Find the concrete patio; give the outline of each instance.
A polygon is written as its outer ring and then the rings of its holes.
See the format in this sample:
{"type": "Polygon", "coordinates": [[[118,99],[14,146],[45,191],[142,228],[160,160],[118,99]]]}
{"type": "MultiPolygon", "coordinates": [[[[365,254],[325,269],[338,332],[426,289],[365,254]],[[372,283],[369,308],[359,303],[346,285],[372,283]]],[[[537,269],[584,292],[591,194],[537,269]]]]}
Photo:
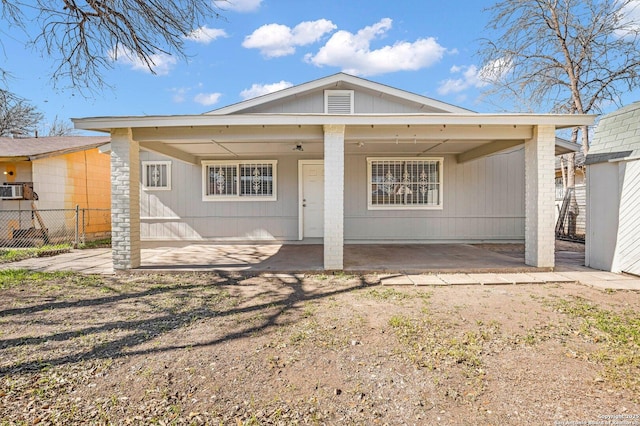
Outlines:
{"type": "MultiPolygon", "coordinates": [[[[142,270],[214,270],[260,272],[323,272],[323,246],[319,244],[183,244],[152,243],[146,242],[142,251],[142,270]]],[[[539,269],[524,265],[524,255],[510,256],[470,245],[452,244],[375,244],[371,245],[345,245],[345,271],[354,272],[413,272],[418,273],[463,271],[467,272],[518,271],[538,271],[539,269]]]]}
{"type": "MultiPolygon", "coordinates": [[[[628,275],[593,270],[584,266],[584,253],[559,246],[556,250],[556,267],[552,270],[536,268],[525,265],[522,245],[513,244],[497,245],[428,244],[416,245],[402,244],[396,245],[383,244],[379,245],[345,245],[345,271],[355,273],[378,273],[383,285],[483,285],[578,282],[598,288],[640,290],[640,278],[628,275]]],[[[142,267],[131,272],[181,272],[194,271],[229,272],[276,275],[310,273],[325,273],[322,268],[323,245],[281,244],[216,244],[152,243],[146,242],[142,251],[142,267]]],[[[42,271],[70,270],[84,273],[99,274],[113,274],[111,249],[93,249],[89,250],[78,250],[52,257],[36,258],[0,265],[0,269],[19,268],[42,271]]]]}

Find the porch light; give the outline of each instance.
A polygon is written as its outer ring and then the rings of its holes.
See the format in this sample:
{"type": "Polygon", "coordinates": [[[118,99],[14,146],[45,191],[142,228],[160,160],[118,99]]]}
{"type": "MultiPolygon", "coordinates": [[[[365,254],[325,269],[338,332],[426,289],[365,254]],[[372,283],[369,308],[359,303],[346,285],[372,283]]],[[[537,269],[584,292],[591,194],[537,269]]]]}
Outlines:
{"type": "Polygon", "coordinates": [[[303,143],[297,143],[295,147],[292,150],[301,152],[304,151],[302,144],[303,143]]]}

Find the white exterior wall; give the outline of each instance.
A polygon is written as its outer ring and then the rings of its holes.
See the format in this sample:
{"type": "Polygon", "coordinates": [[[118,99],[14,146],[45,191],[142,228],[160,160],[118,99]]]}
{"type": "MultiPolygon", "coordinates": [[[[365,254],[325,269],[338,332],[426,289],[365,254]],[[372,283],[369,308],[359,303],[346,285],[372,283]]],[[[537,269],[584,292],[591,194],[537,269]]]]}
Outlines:
{"type": "MultiPolygon", "coordinates": [[[[462,164],[456,163],[454,156],[445,156],[443,170],[443,210],[367,210],[367,155],[346,155],[344,167],[345,186],[344,207],[344,238],[346,243],[371,242],[524,242],[524,150],[520,148],[508,153],[501,153],[462,164]]],[[[141,191],[141,231],[143,240],[259,240],[294,241],[298,239],[298,160],[311,156],[278,156],[278,200],[271,202],[202,202],[202,167],[172,160],[172,191],[141,191]]],[[[141,160],[168,160],[167,157],[141,151],[141,160]]],[[[335,195],[335,189],[329,186],[329,196],[335,195]]],[[[256,160],[264,160],[269,158],[250,158],[256,160]]]]}
{"type": "Polygon", "coordinates": [[[636,102],[603,117],[598,125],[586,160],[587,168],[587,201],[588,209],[585,262],[587,266],[614,272],[625,272],[640,275],[640,102],[636,102]]]}
{"type": "Polygon", "coordinates": [[[587,226],[585,264],[592,268],[610,271],[614,269],[614,258],[616,247],[619,223],[617,214],[612,214],[616,209],[612,207],[620,205],[619,176],[618,164],[605,162],[588,166],[587,175],[587,226]]]}
{"type": "Polygon", "coordinates": [[[586,265],[593,268],[615,272],[625,272],[640,275],[640,161],[621,162],[608,162],[589,165],[587,176],[588,183],[587,248],[585,255],[586,265]]]}
{"type": "Polygon", "coordinates": [[[298,201],[297,170],[299,156],[287,156],[275,158],[252,157],[246,159],[257,160],[268,160],[277,159],[277,201],[202,201],[202,166],[189,164],[145,151],[141,151],[140,156],[141,160],[171,160],[172,189],[167,191],[141,190],[141,235],[143,240],[243,240],[292,241],[298,239],[298,201]]]}
{"type": "Polygon", "coordinates": [[[635,161],[621,162],[619,166],[622,179],[620,201],[618,240],[618,247],[615,260],[614,269],[624,272],[640,275],[640,159],[635,161]]]}
{"type": "Polygon", "coordinates": [[[454,156],[444,156],[443,173],[443,208],[439,210],[367,210],[367,155],[346,157],[345,238],[346,242],[477,242],[481,241],[508,242],[522,242],[524,238],[524,153],[522,148],[508,153],[498,154],[461,164],[457,163],[454,156]]]}
{"type": "Polygon", "coordinates": [[[56,157],[35,160],[33,163],[33,176],[34,190],[38,195],[39,199],[37,203],[39,209],[60,209],[65,208],[65,199],[67,188],[67,164],[64,158],[56,157]]]}

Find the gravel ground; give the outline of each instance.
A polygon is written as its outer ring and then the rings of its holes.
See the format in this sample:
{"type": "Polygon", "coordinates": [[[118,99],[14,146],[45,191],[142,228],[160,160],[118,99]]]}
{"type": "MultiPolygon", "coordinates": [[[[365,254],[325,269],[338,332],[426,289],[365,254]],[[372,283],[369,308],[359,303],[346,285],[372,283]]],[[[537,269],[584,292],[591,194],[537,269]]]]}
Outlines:
{"type": "Polygon", "coordinates": [[[532,425],[616,419],[640,424],[640,296],[630,291],[602,292],[577,284],[504,286],[380,287],[378,276],[323,276],[275,277],[196,274],[85,276],[64,273],[46,274],[1,271],[0,277],[0,424],[216,424],[233,425],[284,424],[387,424],[532,425]]]}

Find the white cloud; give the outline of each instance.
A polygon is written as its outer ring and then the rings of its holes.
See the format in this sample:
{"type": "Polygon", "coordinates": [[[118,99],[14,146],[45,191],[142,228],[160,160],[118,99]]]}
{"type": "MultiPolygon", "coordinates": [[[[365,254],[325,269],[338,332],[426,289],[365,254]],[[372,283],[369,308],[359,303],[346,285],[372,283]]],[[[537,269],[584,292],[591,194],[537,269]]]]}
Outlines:
{"type": "Polygon", "coordinates": [[[621,38],[624,37],[636,35],[640,30],[640,0],[631,1],[621,8],[621,13],[620,22],[621,28],[616,31],[616,35],[621,38]]]}
{"type": "Polygon", "coordinates": [[[221,29],[210,28],[205,25],[194,30],[188,35],[184,38],[198,43],[207,44],[221,37],[227,37],[227,33],[221,29]]]}
{"type": "Polygon", "coordinates": [[[255,48],[260,50],[261,54],[268,58],[279,57],[294,54],[297,46],[302,46],[314,43],[327,33],[331,32],[337,28],[331,21],[324,19],[313,21],[308,21],[302,22],[293,28],[279,24],[267,24],[262,26],[257,29],[250,35],[245,37],[242,46],[246,48],[255,48]]]}
{"type": "Polygon", "coordinates": [[[363,28],[355,34],[342,30],[334,33],[324,46],[314,55],[310,54],[306,55],[305,60],[317,66],[334,66],[341,67],[343,71],[356,75],[374,75],[403,70],[416,70],[430,66],[440,60],[446,51],[444,47],[440,46],[434,38],[422,38],[412,42],[401,41],[375,50],[371,50],[371,41],[384,36],[392,28],[392,19],[385,18],[373,25],[363,28]]]}
{"type": "MultiPolygon", "coordinates": [[[[130,50],[124,47],[119,47],[118,49],[114,48],[107,53],[112,60],[125,65],[129,65],[134,70],[150,73],[152,72],[144,61],[143,61],[130,50]]],[[[167,75],[171,69],[177,62],[176,58],[170,55],[163,53],[150,55],[150,59],[153,70],[157,75],[167,75]]]]}
{"type": "Polygon", "coordinates": [[[210,106],[216,104],[219,100],[222,95],[221,93],[199,93],[194,97],[194,101],[204,106],[210,106]]]}
{"type": "Polygon", "coordinates": [[[486,86],[488,83],[479,77],[478,68],[474,64],[469,66],[455,66],[451,67],[450,72],[452,74],[461,74],[461,78],[454,78],[445,80],[441,82],[437,90],[438,94],[445,95],[452,93],[459,93],[471,87],[477,87],[477,88],[486,86]]]}
{"type": "Polygon", "coordinates": [[[196,90],[201,90],[204,86],[202,82],[199,82],[191,86],[172,87],[167,90],[172,93],[172,98],[173,102],[178,103],[182,103],[186,101],[191,96],[190,93],[196,90]]]}
{"type": "Polygon", "coordinates": [[[177,87],[179,88],[175,88],[169,89],[173,94],[172,98],[175,103],[181,103],[185,101],[186,99],[186,95],[190,89],[182,87],[177,87]]]}
{"type": "Polygon", "coordinates": [[[478,73],[480,79],[488,84],[498,82],[503,79],[512,70],[513,66],[513,62],[510,58],[502,57],[504,58],[497,59],[489,63],[480,69],[478,73]]]}
{"type": "Polygon", "coordinates": [[[257,97],[288,88],[294,85],[290,82],[282,80],[281,82],[270,84],[254,84],[248,89],[243,90],[240,95],[244,100],[257,97]]]}
{"type": "Polygon", "coordinates": [[[256,11],[260,7],[262,0],[214,0],[213,2],[215,6],[221,9],[226,10],[232,10],[238,12],[251,12],[256,11]]]}
{"type": "Polygon", "coordinates": [[[464,66],[452,66],[450,70],[450,74],[461,74],[461,77],[449,79],[441,81],[437,90],[439,94],[444,95],[452,93],[459,93],[471,88],[482,88],[492,83],[501,80],[511,69],[511,62],[506,57],[492,62],[479,69],[476,65],[464,66]]]}

